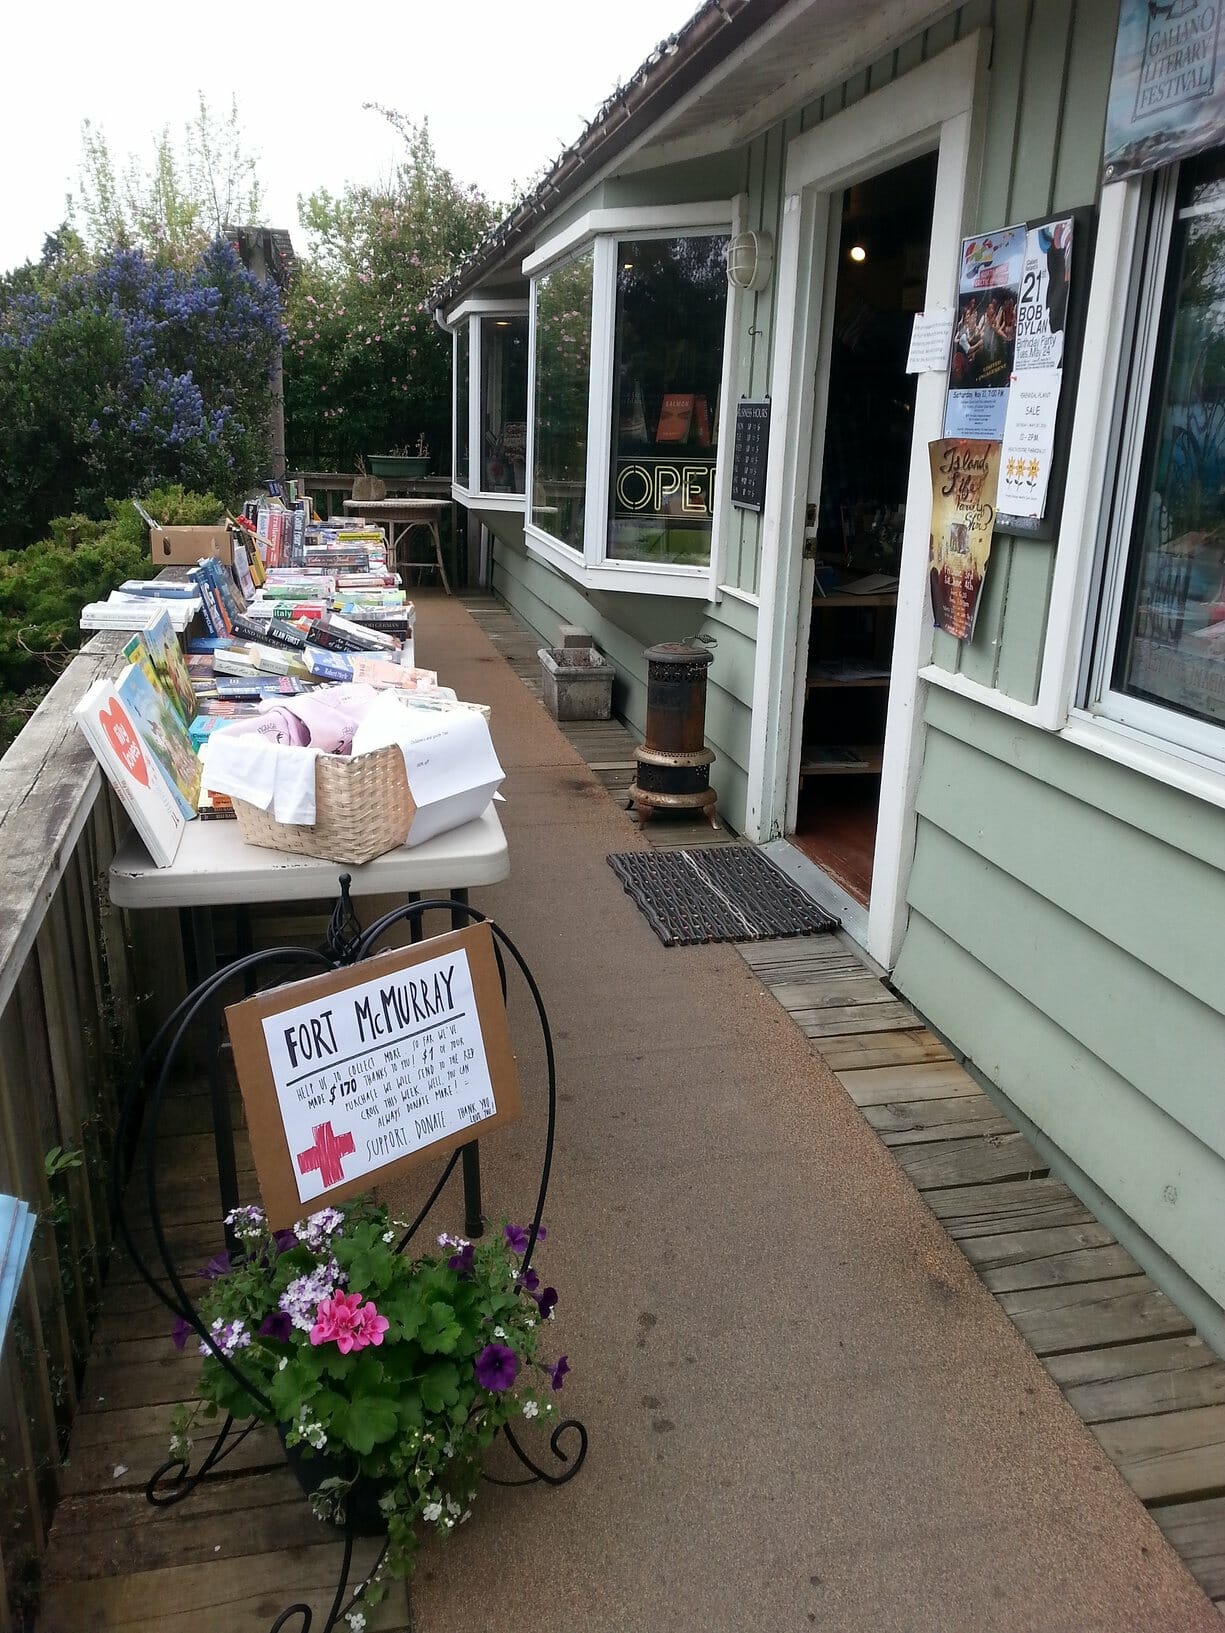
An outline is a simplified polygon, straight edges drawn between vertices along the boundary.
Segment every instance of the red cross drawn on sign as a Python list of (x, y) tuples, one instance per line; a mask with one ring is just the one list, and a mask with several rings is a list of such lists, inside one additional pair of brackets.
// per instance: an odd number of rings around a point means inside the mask
[(356, 1151), (353, 1135), (347, 1132), (337, 1137), (329, 1121), (313, 1127), (315, 1145), (298, 1154), (297, 1159), (301, 1172), (305, 1174), (318, 1169), (323, 1187), (330, 1187), (340, 1182), (343, 1178), (342, 1158)]

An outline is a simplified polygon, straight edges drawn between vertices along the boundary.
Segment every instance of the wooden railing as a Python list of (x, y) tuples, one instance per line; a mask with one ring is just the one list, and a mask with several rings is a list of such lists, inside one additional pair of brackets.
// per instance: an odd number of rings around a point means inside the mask
[(153, 950), (170, 929), (165, 921), (132, 923), (108, 902), (106, 869), (126, 825), (73, 718), (73, 708), (97, 676), (115, 672), (121, 640), (98, 636), (73, 660), (0, 763), (0, 1192), (21, 1197), (38, 1216), (34, 1239), (0, 1358), (0, 1631), (19, 1633), (32, 1624), (41, 1561), (104, 1281), (113, 1232), (111, 1189), (118, 1094), (147, 1028), (182, 976)]

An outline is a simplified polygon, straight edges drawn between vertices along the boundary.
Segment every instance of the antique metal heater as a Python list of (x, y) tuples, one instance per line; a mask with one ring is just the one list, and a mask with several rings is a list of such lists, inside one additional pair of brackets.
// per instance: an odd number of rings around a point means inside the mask
[(647, 715), (644, 743), (635, 749), (636, 775), (626, 805), (635, 809), (642, 825), (658, 810), (703, 811), (714, 828), (717, 795), (709, 786), (709, 769), (716, 755), (704, 743), (704, 730), (707, 672), (713, 656), (708, 647), (684, 641), (654, 645), (644, 652), (648, 665)]

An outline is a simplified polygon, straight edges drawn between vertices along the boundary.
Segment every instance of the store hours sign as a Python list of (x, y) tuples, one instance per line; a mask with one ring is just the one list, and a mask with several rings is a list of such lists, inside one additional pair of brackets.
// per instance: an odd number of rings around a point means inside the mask
[(522, 1106), (489, 926), (478, 925), (266, 993), (230, 1007), (227, 1014), (261, 1193), (273, 1229), (286, 1227), (321, 1204), (358, 1193), (437, 1153), (465, 1143), (517, 1116)]

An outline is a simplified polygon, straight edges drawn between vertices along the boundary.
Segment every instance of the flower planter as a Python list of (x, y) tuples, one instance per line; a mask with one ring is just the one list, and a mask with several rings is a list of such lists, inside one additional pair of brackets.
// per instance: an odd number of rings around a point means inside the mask
[(611, 717), (611, 689), (615, 672), (612, 665), (593, 647), (579, 648), (539, 648), (538, 655), (542, 666), (543, 698), (550, 713), (557, 721), (606, 720)]
[[(312, 1498), (325, 1480), (335, 1477), (351, 1480), (354, 1470), (353, 1461), (314, 1452), (298, 1443), (290, 1447), (286, 1442), (289, 1424), (277, 1424), (277, 1432), (284, 1449), (287, 1463), (305, 1494)], [(346, 1523), (351, 1523), (354, 1535), (360, 1537), (382, 1536), (387, 1531), (387, 1522), (379, 1506), (380, 1498), (391, 1488), (392, 1480), (380, 1481), (371, 1476), (358, 1475), (345, 1500)]]
[(371, 475), (381, 478), (393, 477), (420, 478), (430, 474), (431, 457), (380, 455), (367, 457), (366, 463)]

